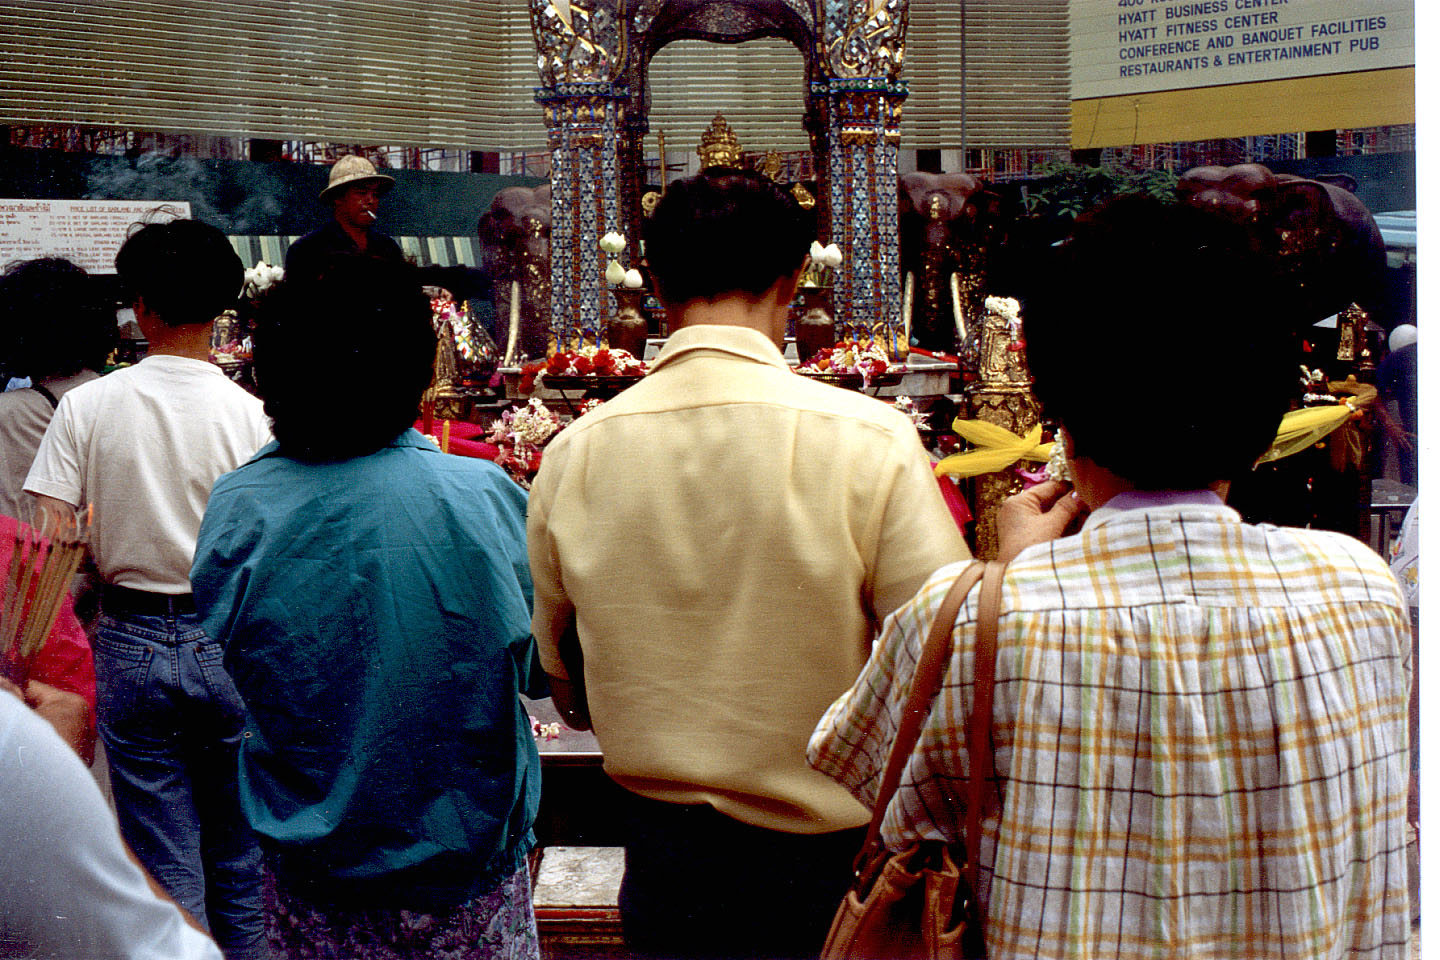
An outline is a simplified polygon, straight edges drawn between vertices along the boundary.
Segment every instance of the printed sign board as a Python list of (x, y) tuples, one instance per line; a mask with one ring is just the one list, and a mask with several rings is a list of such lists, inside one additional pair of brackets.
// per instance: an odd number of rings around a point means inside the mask
[(1071, 0), (1071, 91), (1073, 100), (1400, 67), (1414, 66), (1414, 4), (1409, 0)]
[(190, 216), (190, 202), (150, 200), (34, 200), (0, 199), (0, 268), (13, 261), (52, 256), (68, 259), (91, 273), (114, 274), (114, 256), (134, 224)]

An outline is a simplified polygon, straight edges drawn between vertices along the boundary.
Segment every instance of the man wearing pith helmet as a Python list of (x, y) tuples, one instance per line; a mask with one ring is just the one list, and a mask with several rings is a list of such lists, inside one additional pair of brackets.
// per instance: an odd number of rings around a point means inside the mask
[(320, 200), (333, 208), (332, 219), (319, 229), (299, 239), (289, 249), (285, 262), (286, 274), (291, 277), (317, 274), (327, 261), (337, 256), (355, 256), (400, 262), (405, 258), (396, 241), (374, 229), (379, 202), (394, 185), (394, 178), (377, 172), (372, 163), (362, 156), (346, 155), (332, 166), (327, 186), (320, 194)]

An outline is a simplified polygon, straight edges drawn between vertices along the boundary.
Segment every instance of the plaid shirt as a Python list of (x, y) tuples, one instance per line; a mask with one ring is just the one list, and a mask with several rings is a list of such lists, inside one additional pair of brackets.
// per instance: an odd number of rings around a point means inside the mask
[[(1096, 510), (1080, 534), (1026, 550), (1007, 569), (999, 630), (993, 744), (1004, 809), (988, 813), (981, 842), (981, 892), (991, 957), (1404, 957), (1410, 929), (1406, 882), (1407, 700), (1411, 678), (1408, 616), (1395, 581), (1379, 557), (1353, 539), (1327, 532), (1247, 525), (1216, 499), (1180, 494), (1167, 504)], [(809, 760), (871, 807), (919, 653), (943, 597), (964, 564), (943, 568), (890, 619), (856, 685), (831, 706), (810, 742)], [(972, 701), (975, 589), (960, 612), (943, 687), (882, 827), (892, 849), (917, 836), (955, 841), (961, 836), (967, 757), (963, 726)]]

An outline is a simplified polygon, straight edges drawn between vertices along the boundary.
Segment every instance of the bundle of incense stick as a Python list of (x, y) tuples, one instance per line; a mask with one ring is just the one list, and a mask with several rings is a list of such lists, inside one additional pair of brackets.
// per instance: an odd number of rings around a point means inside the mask
[(58, 617), (62, 603), (85, 550), (85, 541), (93, 516), (93, 509), (88, 507), (69, 516), (48, 512), (42, 513), (38, 527), (17, 523), (12, 552), (0, 586), (0, 661), (4, 662), (11, 679), (23, 685), (30, 661), (45, 643)]

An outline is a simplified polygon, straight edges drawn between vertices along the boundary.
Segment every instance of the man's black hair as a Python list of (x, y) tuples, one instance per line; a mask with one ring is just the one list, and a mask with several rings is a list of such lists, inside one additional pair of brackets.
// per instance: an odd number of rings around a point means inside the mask
[(43, 258), (10, 264), (0, 279), (0, 358), (6, 370), (35, 380), (71, 376), (87, 368), (99, 372), (118, 341), (115, 306), (105, 294), (99, 282), (80, 267), (63, 258)]
[[(436, 346), (430, 306), (412, 266), (356, 257), (336, 258), (321, 276), (282, 281), (260, 304), (252, 337), (256, 383), (283, 455), (311, 462), (342, 460), (370, 454), (389, 444), (416, 420), (422, 395), (431, 382)], [(343, 416), (329, 416), (343, 396)]]
[(210, 322), (226, 309), (234, 306), (244, 280), (244, 265), (221, 230), (199, 221), (178, 219), (169, 222), (147, 224), (128, 237), (116, 255), (116, 271), (132, 304), (137, 297), (169, 327)]
[(1063, 423), (1077, 456), (1086, 456), (1145, 490), (1198, 489), (1243, 475), (1272, 443), (1297, 379), (1291, 335), (1296, 325), (1275, 270), (1246, 230), (1205, 211), (1140, 196), (1124, 196), (1079, 219), (1069, 242), (1055, 250), (1051, 263), (1035, 265), (1042, 279), (1025, 305), (1024, 322), (1035, 393), (1047, 415)]
[(645, 251), (659, 298), (672, 307), (697, 300), (713, 300), (738, 291), (759, 297), (779, 279), (798, 272), (811, 242), (804, 214), (795, 199), (768, 178), (756, 172), (717, 167), (669, 184), (644, 228)]

